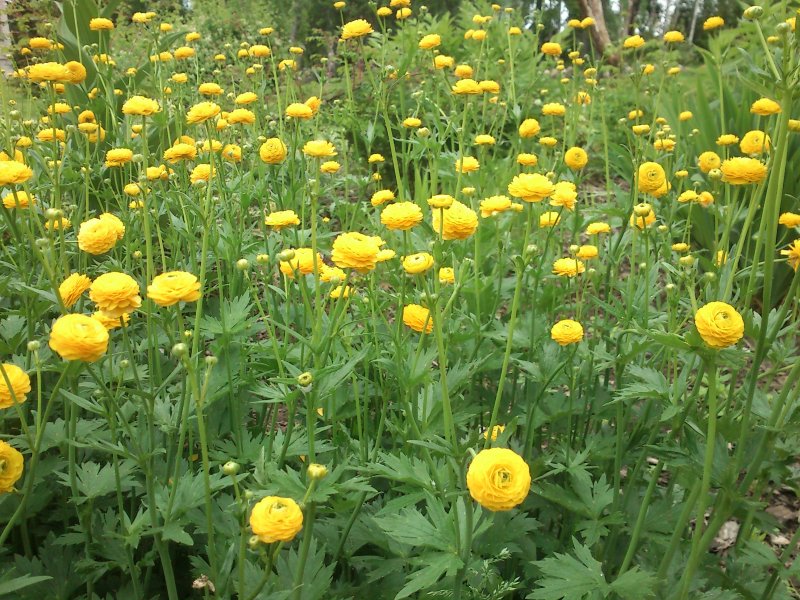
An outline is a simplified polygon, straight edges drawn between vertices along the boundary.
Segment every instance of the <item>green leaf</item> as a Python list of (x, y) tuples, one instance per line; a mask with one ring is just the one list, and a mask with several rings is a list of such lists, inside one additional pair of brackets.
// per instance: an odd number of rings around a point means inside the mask
[(594, 597), (599, 592), (604, 599), (608, 595), (610, 587), (606, 581), (601, 568), (601, 563), (594, 559), (589, 548), (580, 544), (573, 538), (575, 556), (556, 553), (552, 557), (532, 563), (541, 570), (543, 576), (537, 582), (540, 587), (526, 597), (532, 600), (582, 600)]
[(26, 574), (10, 580), (0, 582), (0, 596), (10, 594), (26, 587), (52, 579), (50, 576), (33, 576)]
[(457, 571), (463, 564), (461, 560), (454, 554), (450, 553), (436, 553), (424, 555), (419, 561), (427, 566), (410, 574), (406, 584), (395, 597), (395, 600), (399, 600), (405, 598), (418, 591), (428, 588), (436, 583), (446, 572), (451, 573)]
[(634, 568), (619, 576), (610, 586), (611, 590), (621, 597), (624, 600), (644, 600), (653, 595), (653, 588), (656, 582), (656, 578), (651, 574)]

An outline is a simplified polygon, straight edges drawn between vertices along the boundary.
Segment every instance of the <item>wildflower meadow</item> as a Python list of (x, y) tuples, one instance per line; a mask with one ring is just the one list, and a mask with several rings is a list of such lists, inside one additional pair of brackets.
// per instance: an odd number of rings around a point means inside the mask
[(796, 37), (797, 2), (687, 2), (671, 23), (637, 18), (626, 24), (600, 2), (430, 2), (403, 0), (259, 3), (231, 29), (225, 1), (199, 0), (193, 10), (141, 10), (140, 2), (63, 0), (30, 36), (10, 29), (12, 64), (0, 84), (0, 596), (18, 599), (285, 599), (780, 600), (800, 597), (800, 461), (800, 345), (798, 337), (800, 241), (800, 38)]

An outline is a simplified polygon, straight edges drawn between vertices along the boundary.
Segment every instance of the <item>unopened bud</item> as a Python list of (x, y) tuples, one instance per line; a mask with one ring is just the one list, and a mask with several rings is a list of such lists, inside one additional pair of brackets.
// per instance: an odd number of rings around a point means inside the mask
[(307, 473), (310, 479), (317, 480), (324, 478), (328, 474), (328, 470), (326, 466), (319, 464), (313, 463), (308, 466)]
[(249, 268), (250, 264), (248, 260), (244, 258), (240, 259), (236, 262), (236, 268), (240, 271), (247, 271)]
[(40, 346), (40, 342), (36, 340), (33, 340), (29, 342), (28, 341), (27, 348), (29, 352), (35, 352), (39, 350)]
[(743, 15), (745, 19), (750, 20), (756, 20), (760, 18), (763, 14), (763, 8), (760, 6), (751, 6), (744, 10)]
[(188, 353), (188, 346), (184, 343), (176, 343), (172, 348), (171, 352), (173, 356), (180, 358), (186, 356)]
[(300, 386), (306, 387), (312, 384), (313, 380), (313, 375), (309, 372), (304, 372), (297, 376), (297, 381)]
[(295, 251), (292, 249), (287, 249), (280, 252), (279, 257), (280, 262), (286, 262), (290, 261), (295, 258)]
[(223, 465), (222, 470), (224, 474), (230, 476), (238, 474), (240, 470), (240, 466), (237, 462), (233, 461), (228, 461)]

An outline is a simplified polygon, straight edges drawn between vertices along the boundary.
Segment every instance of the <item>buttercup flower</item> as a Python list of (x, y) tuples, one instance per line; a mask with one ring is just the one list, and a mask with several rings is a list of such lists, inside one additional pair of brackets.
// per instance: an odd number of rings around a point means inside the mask
[(516, 198), (520, 198), (528, 202), (539, 202), (548, 197), (554, 192), (555, 188), (552, 182), (546, 176), (539, 174), (533, 174), (524, 173), (515, 176), (507, 188), (510, 195)]
[(531, 484), (530, 468), (518, 454), (507, 448), (491, 448), (481, 450), (471, 462), (466, 475), (466, 481), (471, 497), (483, 507), (491, 511), (504, 511), (509, 510), (522, 503), (528, 495)]
[(131, 276), (118, 272), (109, 272), (98, 277), (93, 281), (89, 289), (89, 298), (96, 303), (99, 309), (111, 317), (118, 317), (137, 309), (141, 306), (141, 300), (139, 285)]
[(560, 276), (573, 277), (584, 272), (585, 272), (585, 266), (582, 261), (572, 258), (561, 258), (554, 261), (552, 270), (553, 274)]
[(761, 98), (753, 103), (751, 106), (750, 112), (761, 116), (768, 116), (780, 113), (781, 109), (780, 104), (775, 101), (768, 98)]
[(580, 170), (584, 168), (588, 162), (588, 155), (584, 149), (577, 147), (571, 147), (565, 154), (565, 163), (571, 170)]
[(342, 28), (341, 39), (345, 40), (363, 37), (373, 33), (373, 28), (365, 19), (358, 19), (346, 23)]
[(10, 209), (26, 209), (36, 204), (36, 198), (33, 196), (29, 196), (25, 191), (18, 191), (14, 192), (10, 192), (2, 197), (2, 203), (5, 208)]
[(107, 151), (105, 161), (105, 167), (120, 167), (130, 162), (133, 158), (133, 151), (127, 148), (118, 148)]
[(752, 155), (757, 155), (770, 150), (770, 138), (765, 132), (758, 130), (753, 130), (746, 133), (741, 140), (740, 145), (740, 149), (743, 154)]
[(510, 209), (512, 204), (510, 199), (506, 196), (499, 195), (497, 196), (493, 196), (480, 201), (480, 207), (481, 217), (485, 218), (490, 217)]
[(77, 238), (79, 248), (83, 251), (93, 255), (98, 255), (107, 252), (112, 249), (120, 238), (119, 224), (112, 219), (104, 218), (93, 218), (83, 222), (80, 226)]
[(163, 158), (170, 163), (174, 164), (182, 160), (193, 160), (197, 154), (197, 149), (194, 144), (182, 143), (176, 143), (176, 144), (164, 151)]
[(431, 49), (438, 47), (441, 43), (441, 36), (437, 34), (428, 34), (423, 37), (418, 44), (419, 48), (424, 50)]
[(264, 223), (268, 226), (273, 228), (274, 230), (279, 231), (283, 228), (298, 225), (300, 224), (300, 220), (297, 214), (292, 210), (284, 210), (282, 211), (277, 211), (273, 212), (266, 217)]
[(469, 156), (464, 157), (456, 160), (455, 167), (457, 172), (465, 173), (469, 173), (477, 171), (480, 167), (478, 160), (476, 158)]
[(597, 235), (605, 233), (609, 233), (611, 230), (610, 225), (606, 223), (598, 222), (600, 223), (592, 223), (587, 226), (586, 231), (586, 235)]
[(403, 307), (402, 318), (404, 324), (413, 330), (419, 333), (431, 333), (433, 329), (433, 324), (429, 309), (417, 304), (410, 304)]
[(706, 344), (715, 349), (722, 349), (735, 344), (744, 336), (744, 322), (740, 314), (729, 304), (715, 301), (702, 306), (696, 313), (694, 319), (696, 328)]
[(720, 168), (721, 163), (721, 159), (714, 151), (707, 151), (700, 154), (698, 158), (698, 166), (702, 172), (707, 173), (714, 169)]
[(529, 138), (534, 137), (540, 133), (541, 129), (540, 125), (537, 120), (532, 118), (528, 118), (523, 121), (520, 125), (518, 130), (520, 137), (525, 138)]
[(423, 216), (421, 208), (416, 204), (412, 202), (398, 202), (387, 206), (381, 213), (381, 223), (391, 230), (407, 231), (422, 222)]
[(308, 156), (319, 158), (336, 156), (337, 154), (335, 147), (332, 143), (324, 140), (314, 140), (306, 143), (303, 147), (302, 152)]
[(194, 302), (200, 298), (200, 283), (195, 275), (182, 271), (171, 271), (156, 276), (147, 288), (147, 297), (156, 304), (163, 307), (171, 306), (180, 302)]
[(583, 339), (584, 333), (582, 325), (577, 321), (566, 319), (558, 322), (551, 328), (551, 338), (562, 346), (578, 343)]
[(433, 256), (425, 252), (409, 255), (403, 259), (402, 265), (405, 272), (411, 275), (420, 274), (425, 272), (432, 268), (434, 264)]
[[(308, 275), (314, 273), (314, 255), (311, 248), (299, 248), (294, 250), (294, 256), (289, 260), (281, 260), (279, 264), (279, 268), (282, 273), (290, 278), (294, 278), (296, 272), (302, 275)], [(321, 255), (317, 253), (317, 269), (321, 272), (324, 265)]]
[(789, 245), (790, 246), (786, 249), (781, 250), (781, 254), (787, 257), (787, 261), (790, 266), (796, 271), (798, 270), (798, 266), (800, 266), (800, 239), (797, 239)]
[(711, 16), (704, 21), (703, 28), (706, 32), (707, 31), (713, 30), (724, 26), (725, 22), (723, 18), (719, 16)]
[(788, 227), (800, 227), (800, 214), (789, 212), (786, 213), (782, 213), (779, 217), (779, 224)]
[(201, 102), (191, 107), (187, 114), (186, 119), (187, 124), (199, 124), (215, 117), (221, 112), (220, 106), (212, 102), (205, 101), (207, 102)]
[(58, 289), (59, 295), (65, 307), (70, 308), (77, 302), (80, 297), (91, 285), (91, 280), (88, 276), (78, 273), (73, 273), (60, 284)]
[(151, 99), (146, 97), (137, 95), (130, 98), (123, 104), (122, 111), (125, 115), (144, 116), (150, 116), (160, 111), (160, 107), (157, 101)]
[(343, 269), (352, 268), (360, 272), (366, 272), (374, 269), (377, 262), (377, 256), (380, 249), (380, 245), (375, 237), (365, 235), (358, 232), (347, 232), (340, 235), (333, 241), (331, 257), (335, 265)]
[(303, 524), (303, 515), (299, 506), (293, 499), (274, 496), (267, 496), (259, 501), (253, 508), (249, 519), (250, 527), (254, 533), (262, 543), (289, 542), (301, 531)]
[(313, 117), (313, 109), (305, 103), (293, 103), (288, 105), (285, 111), (285, 115), (290, 118), (303, 119), (309, 119)]
[[(466, 239), (474, 233), (478, 225), (478, 218), (476, 213), (467, 206), (455, 200), (448, 209), (442, 210), (433, 210), (432, 224), (434, 231), (441, 234), (444, 240)], [(443, 223), (441, 217), (443, 212)]]
[(455, 273), (453, 267), (441, 267), (439, 270), (438, 275), (440, 283), (445, 284), (455, 284)]
[(723, 176), (723, 181), (733, 185), (745, 185), (762, 182), (765, 178), (767, 173), (767, 166), (757, 159), (744, 157), (735, 157), (724, 161), (720, 166)]
[(22, 369), (16, 365), (11, 363), (0, 364), (0, 409), (6, 409), (22, 403), (27, 399), (27, 395), (31, 390), (31, 383), (28, 374)]
[(652, 162), (645, 162), (638, 168), (638, 187), (640, 192), (652, 194), (660, 189), (666, 183), (666, 175), (664, 169), (658, 163)]
[(108, 332), (104, 326), (96, 320), (86, 315), (80, 314), (68, 314), (60, 317), (54, 322), (50, 333), (49, 346), (55, 352), (64, 360), (78, 360), (86, 362), (94, 362), (100, 359), (107, 351), (109, 336)]
[(644, 45), (645, 41), (642, 37), (638, 35), (634, 35), (629, 37), (624, 40), (623, 47), (626, 49), (633, 49), (638, 48)]
[(22, 454), (7, 442), (0, 440), (0, 493), (9, 493), (13, 491), (16, 483), (22, 476), (24, 465), (24, 458)]
[(684, 41), (684, 35), (680, 31), (676, 31), (672, 30), (674, 31), (669, 31), (664, 34), (663, 38), (665, 42), (670, 43), (679, 43)]

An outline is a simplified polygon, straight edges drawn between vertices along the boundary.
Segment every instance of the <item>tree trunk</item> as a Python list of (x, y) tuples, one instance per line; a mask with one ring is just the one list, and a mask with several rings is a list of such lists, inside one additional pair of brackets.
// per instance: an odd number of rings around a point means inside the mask
[(0, 0), (0, 70), (7, 74), (13, 73), (13, 66), (7, 55), (12, 51), (13, 45), (13, 40), (11, 34), (8, 18), (7, 11), (10, 0)]
[[(595, 20), (595, 24), (590, 30), (592, 39), (598, 51), (601, 55), (605, 55), (607, 50), (611, 44), (611, 41), (605, 21), (602, 0), (579, 0), (581, 10), (582, 18), (591, 17)], [(615, 55), (607, 56), (607, 60), (613, 64), (618, 64), (619, 57)]]
[(625, 26), (625, 35), (629, 36), (634, 34), (634, 24), (639, 12), (640, 4), (640, 0), (630, 0), (626, 17)]
[(691, 44), (693, 43), (698, 15), (702, 4), (701, 0), (695, 0), (693, 10), (691, 24), (688, 39), (688, 43)]

